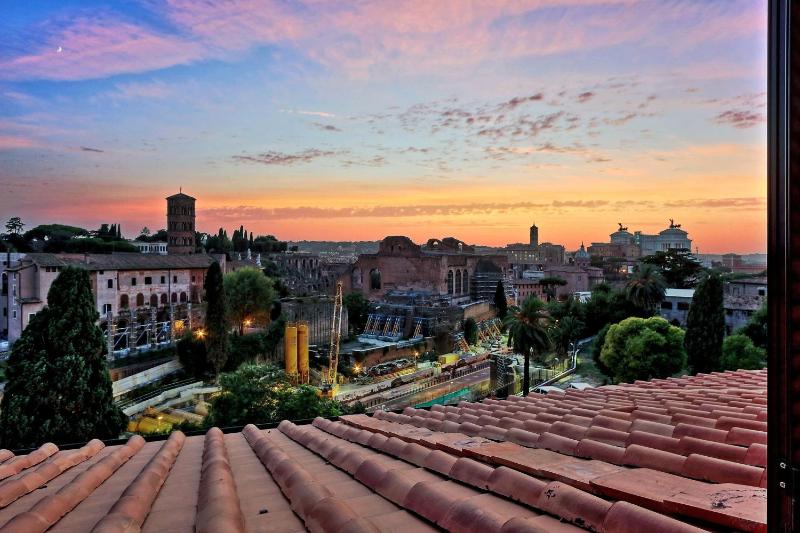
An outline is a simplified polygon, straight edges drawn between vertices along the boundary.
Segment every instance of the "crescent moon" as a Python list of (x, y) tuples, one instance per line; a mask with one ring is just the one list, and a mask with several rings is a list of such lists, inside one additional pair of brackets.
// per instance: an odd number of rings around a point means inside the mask
[(57, 53), (61, 53), (62, 52), (62, 48), (60, 45), (57, 50)]

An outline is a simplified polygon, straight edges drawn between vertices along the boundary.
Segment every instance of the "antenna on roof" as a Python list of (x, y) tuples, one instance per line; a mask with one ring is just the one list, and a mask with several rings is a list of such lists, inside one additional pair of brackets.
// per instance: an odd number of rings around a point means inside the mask
[(182, 193), (182, 186), (180, 186), (179, 189), (179, 193)]

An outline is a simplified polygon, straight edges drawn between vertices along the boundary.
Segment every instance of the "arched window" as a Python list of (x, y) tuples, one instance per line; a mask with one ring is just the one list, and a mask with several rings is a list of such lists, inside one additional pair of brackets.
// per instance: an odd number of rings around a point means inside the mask
[(468, 273), (465, 269), (463, 272), (462, 283), (462, 292), (466, 294), (470, 293), (469, 281), (469, 277)]
[(171, 302), (173, 303), (177, 303), (178, 297), (177, 293), (173, 292), (171, 295)]
[(144, 296), (142, 293), (138, 293), (136, 297), (136, 307), (140, 307), (144, 306), (144, 300), (145, 302)]
[(447, 293), (449, 294), (453, 294), (454, 290), (454, 274), (452, 270), (449, 270), (447, 276)]
[(370, 288), (373, 290), (377, 290), (381, 289), (382, 280), (381, 279), (381, 274), (378, 269), (374, 269), (370, 271)]
[(183, 303), (187, 302), (187, 296), (186, 292), (181, 292), (180, 295), (180, 302)]
[(160, 299), (162, 305), (166, 305), (168, 302), (168, 297), (166, 293), (162, 293), (164, 294), (161, 294)]
[(152, 294), (150, 297), (150, 306), (153, 307), (157, 307), (158, 305), (158, 295), (156, 294)]
[(120, 297), (120, 308), (127, 309), (129, 306), (129, 298), (127, 294), (122, 294)]
[(461, 270), (457, 270), (455, 274), (455, 293), (461, 293), (462, 291), (462, 275)]

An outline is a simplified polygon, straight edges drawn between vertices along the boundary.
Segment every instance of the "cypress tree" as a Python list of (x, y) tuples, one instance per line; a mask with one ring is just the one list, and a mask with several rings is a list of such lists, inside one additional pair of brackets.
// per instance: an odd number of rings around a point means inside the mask
[(225, 365), (228, 355), (228, 334), (226, 302), (222, 271), (219, 264), (215, 261), (209, 266), (204, 283), (205, 299), (207, 304), (206, 313), (206, 351), (208, 361), (212, 364), (217, 375)]
[(694, 373), (716, 371), (719, 367), (722, 354), (722, 347), (725, 330), (725, 321), (723, 303), (723, 284), (719, 274), (710, 274), (697, 285), (687, 318), (687, 328), (685, 338), (685, 346), (688, 357), (688, 364)]
[(508, 306), (505, 293), (504, 287), (501, 279), (497, 284), (495, 293), (494, 298), (494, 303), (497, 310), (497, 315), (501, 320), (505, 318), (507, 314), (508, 310)]
[(102, 332), (96, 324), (98, 318), (88, 274), (85, 270), (70, 267), (64, 269), (52, 285), (48, 295), (48, 305), (35, 315), (14, 346), (8, 363), (6, 388), (0, 409), (0, 443), (7, 448), (35, 447), (49, 441), (57, 443), (83, 442), (95, 438), (106, 439), (118, 437), (128, 419), (113, 402), (111, 381), (104, 352), (105, 346)]

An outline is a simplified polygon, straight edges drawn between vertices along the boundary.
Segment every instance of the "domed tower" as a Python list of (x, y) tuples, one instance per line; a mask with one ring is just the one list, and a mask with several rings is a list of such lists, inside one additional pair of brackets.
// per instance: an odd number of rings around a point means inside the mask
[(172, 255), (191, 254), (195, 252), (195, 198), (180, 192), (180, 193), (167, 197), (167, 226), (168, 244), (167, 248), (168, 254)]
[(575, 254), (575, 263), (580, 266), (589, 266), (591, 262), (591, 259), (582, 241), (580, 248)]
[(539, 243), (538, 232), (538, 228), (534, 223), (530, 228), (530, 239), (529, 243), (531, 248), (537, 248)]

